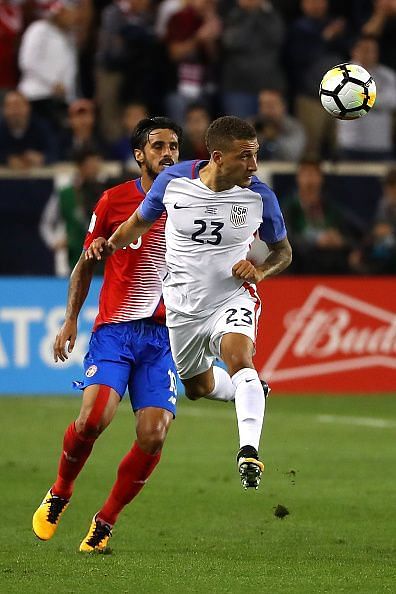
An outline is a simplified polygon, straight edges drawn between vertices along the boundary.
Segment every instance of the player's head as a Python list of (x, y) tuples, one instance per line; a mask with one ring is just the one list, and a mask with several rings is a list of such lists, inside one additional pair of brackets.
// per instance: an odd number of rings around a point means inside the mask
[(144, 118), (138, 123), (131, 138), (131, 146), (136, 160), (142, 171), (147, 173), (152, 180), (167, 166), (172, 165), (178, 161), (179, 155), (179, 149), (182, 138), (182, 128), (170, 119), (165, 117), (154, 117), (152, 118)]
[(253, 126), (244, 120), (233, 116), (225, 116), (214, 120), (207, 130), (206, 137), (206, 144), (211, 157), (211, 161), (216, 167), (218, 177), (228, 181), (231, 184), (246, 187), (250, 185), (251, 181), (251, 177), (257, 170), (257, 154), (259, 147), (257, 139), (257, 134)]

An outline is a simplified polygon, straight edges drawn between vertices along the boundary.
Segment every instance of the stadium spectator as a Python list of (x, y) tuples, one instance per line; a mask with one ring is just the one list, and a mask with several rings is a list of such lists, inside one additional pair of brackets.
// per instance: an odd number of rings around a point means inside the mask
[(362, 274), (396, 274), (396, 169), (394, 168), (389, 171), (384, 180), (384, 189), (383, 196), (378, 205), (374, 223), (369, 232), (363, 240), (361, 246), (352, 252), (349, 259), (351, 267), (355, 272)]
[[(258, 488), (264, 466), (257, 456), (265, 410), (265, 399), (269, 387), (262, 385), (252, 360), (259, 313), (255, 285), (266, 278), (278, 274), (290, 264), (291, 252), (282, 215), (275, 194), (254, 175), (257, 170), (256, 152), (258, 147), (255, 129), (243, 119), (225, 116), (214, 120), (208, 129), (206, 138), (210, 161), (188, 161), (170, 168), (156, 179), (150, 191), (138, 209), (107, 239), (98, 236), (89, 247), (85, 257), (99, 259), (141, 239), (166, 212), (167, 222), (165, 229), (167, 273), (164, 283), (164, 298), (172, 352), (187, 397), (193, 401), (203, 397), (213, 400), (235, 401), (240, 444), (236, 460), (243, 488)], [(255, 266), (246, 259), (255, 231), (269, 247), (269, 255), (263, 264)], [(227, 365), (227, 371), (212, 365), (217, 357)], [(210, 218), (201, 219), (203, 212), (210, 213)]]
[(209, 159), (209, 154), (206, 146), (205, 137), (207, 129), (211, 122), (210, 114), (205, 106), (198, 103), (192, 103), (187, 109), (183, 128), (184, 130), (183, 141), (180, 154), (181, 160), (200, 159)]
[(395, 42), (396, 34), (396, 0), (373, 0), (373, 10), (371, 15), (362, 27), (362, 33), (368, 35), (372, 35), (378, 38), (380, 46), (380, 62), (396, 71), (396, 46)]
[(52, 130), (47, 126), (46, 122), (31, 113), (31, 108), (27, 99), (19, 91), (10, 91), (5, 96), (3, 106), (3, 117), (0, 123), (0, 164), (4, 164), (13, 169), (25, 170), (54, 162), (57, 158), (57, 149)]
[(267, 161), (299, 161), (304, 150), (306, 141), (304, 129), (301, 123), (295, 118), (287, 113), (286, 103), (281, 92), (277, 90), (265, 89), (260, 91), (258, 98), (258, 114), (251, 121), (257, 133), (257, 136), (260, 146), (257, 159)]
[(106, 143), (101, 136), (97, 128), (95, 104), (91, 100), (85, 99), (78, 99), (71, 103), (68, 109), (68, 127), (61, 136), (61, 156), (64, 161), (73, 160), (75, 154), (83, 150), (93, 150), (99, 152), (103, 157), (107, 157), (108, 149)]
[(112, 145), (110, 154), (111, 158), (122, 162), (129, 170), (136, 170), (136, 163), (131, 152), (131, 137), (133, 132), (139, 121), (148, 117), (149, 117), (148, 107), (143, 103), (136, 102), (126, 105), (123, 110), (122, 125), (122, 134)]
[(87, 149), (81, 149), (73, 155), (77, 170), (72, 183), (62, 186), (52, 194), (43, 212), (40, 227), (40, 234), (49, 249), (54, 252), (55, 273), (59, 276), (66, 276), (73, 269), (81, 254), (81, 249), (93, 210), (101, 195), (109, 184), (109, 180), (103, 170), (103, 160), (100, 153)]
[(258, 109), (258, 92), (264, 88), (272, 88), (280, 90), (284, 88), (285, 79), (280, 60), (281, 51), (284, 40), (285, 28), (281, 17), (268, 0), (238, 0), (237, 6), (233, 9), (225, 20), (222, 41), (223, 48), (222, 63), (222, 107), (223, 113), (238, 116), (243, 118), (255, 116)]
[(17, 57), (17, 49), (21, 32), (22, 32), (23, 18), (21, 7), (20, 5), (11, 0), (2, 0), (0, 3), (0, 54), (1, 58), (0, 79), (0, 107), (6, 92), (15, 88), (18, 80)]
[[(165, 216), (152, 231), (136, 245), (132, 244), (107, 261), (97, 316), (89, 349), (84, 361), (85, 376), (79, 387), (83, 390), (83, 400), (79, 416), (66, 430), (56, 480), (33, 516), (33, 530), (40, 540), (48, 540), (52, 537), (73, 493), (75, 480), (85, 464), (99, 435), (110, 423), (127, 388), (136, 419), (136, 441), (119, 466), (116, 480), (107, 500), (93, 519), (88, 533), (80, 545), (80, 551), (106, 550), (112, 527), (123, 508), (137, 496), (160, 460), (162, 447), (176, 410), (176, 374), (170, 351), (168, 331), (165, 325), (165, 313), (161, 296), (162, 288), (161, 281), (166, 272), (164, 230)], [(149, 118), (138, 123), (133, 139), (134, 155), (141, 167), (142, 175), (140, 179), (122, 184), (105, 192), (94, 211), (85, 241), (85, 247), (89, 246), (94, 238), (101, 234), (109, 235), (137, 208), (160, 171), (177, 161), (182, 129), (166, 118)], [(74, 348), (77, 335), (77, 319), (90, 287), (94, 265), (94, 260), (87, 261), (83, 253), (71, 275), (65, 321), (54, 343), (54, 361), (65, 361)]]
[(297, 184), (295, 192), (282, 203), (290, 241), (293, 246), (293, 261), (291, 272), (303, 274), (342, 274), (348, 272), (348, 254), (350, 250), (350, 243), (346, 227), (346, 216), (326, 197), (324, 189), (324, 179), (319, 162), (307, 159), (300, 162), (297, 172), (296, 179)]
[(48, 18), (35, 21), (27, 28), (22, 37), (19, 53), (19, 65), (21, 72), (21, 78), (18, 89), (30, 100), (34, 112), (50, 121), (55, 131), (63, 127), (67, 114), (67, 107), (76, 97), (77, 71), (77, 47), (73, 33), (77, 23), (79, 14), (77, 6), (70, 0), (55, 0), (51, 5)]
[(378, 63), (379, 53), (378, 42), (375, 37), (366, 35), (359, 38), (355, 43), (351, 52), (351, 62), (359, 64), (368, 70), (376, 83), (377, 91), (376, 101), (368, 117), (363, 117), (351, 122), (336, 120), (336, 145), (339, 158), (343, 160), (372, 161), (390, 160), (394, 156), (393, 137), (393, 120), (396, 108), (396, 73), (388, 67)]
[(318, 99), (318, 89), (324, 73), (333, 66), (343, 61), (348, 51), (347, 44), (348, 38), (345, 34), (346, 24), (344, 19), (331, 17), (327, 0), (301, 0), (302, 15), (291, 25), (285, 51), (289, 76), (290, 90), (293, 95), (295, 114), (305, 128), (307, 139), (306, 152), (311, 158), (318, 159), (327, 151), (332, 142), (334, 131), (334, 122), (323, 109)]
[(183, 0), (164, 0), (159, 3), (157, 10), (155, 22), (155, 30), (157, 35), (159, 39), (163, 40), (166, 36), (168, 21), (176, 12), (180, 11), (183, 7)]
[(211, 109), (216, 85), (215, 69), (218, 55), (218, 41), (220, 37), (222, 24), (217, 13), (215, 0), (186, 0), (182, 9), (172, 15), (167, 24), (165, 40), (168, 54), (173, 70), (174, 84), (166, 99), (166, 108), (169, 115), (181, 124), (184, 120), (186, 109), (190, 103), (199, 101)]
[(126, 0), (121, 2), (115, 0), (103, 10), (98, 42), (97, 58), (96, 101), (100, 108), (100, 119), (101, 131), (106, 140), (113, 142), (122, 135), (122, 104), (139, 101), (147, 104), (151, 112), (157, 111), (162, 93), (159, 81), (159, 73), (164, 58), (158, 55), (159, 47), (154, 31), (154, 20), (151, 0)]

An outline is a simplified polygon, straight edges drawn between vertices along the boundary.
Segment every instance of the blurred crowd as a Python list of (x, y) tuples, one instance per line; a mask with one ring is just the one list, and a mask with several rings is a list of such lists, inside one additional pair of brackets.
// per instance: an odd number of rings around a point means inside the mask
[[(77, 171), (72, 198), (60, 193), (46, 207), (41, 227), (46, 243), (52, 247), (67, 244), (67, 237), (74, 232), (66, 221), (74, 199), (78, 201), (81, 230), (100, 190), (106, 185), (101, 168), (102, 160), (120, 161), (127, 171), (134, 171), (129, 139), (137, 122), (148, 115), (167, 115), (183, 126), (185, 133), (180, 159), (207, 158), (203, 134), (213, 118), (229, 113), (247, 119), (255, 126), (260, 144), (259, 160), (299, 163), (294, 192), (281, 198), (295, 252), (294, 272), (328, 272), (395, 273), (396, 175), (391, 163), (395, 157), (396, 65), (396, 0), (107, 0), (0, 0), (0, 165), (19, 171), (63, 161), (74, 161)], [(358, 213), (348, 212), (326, 190), (320, 163), (327, 160), (389, 163), (389, 173), (383, 183), (383, 195), (370, 221), (360, 225)], [(344, 61), (358, 62), (372, 74), (377, 86), (377, 101), (369, 116), (353, 122), (334, 120), (324, 111), (317, 97), (320, 80), (329, 68)], [(80, 188), (89, 187), (86, 198)], [(69, 252), (70, 265), (75, 256)]]

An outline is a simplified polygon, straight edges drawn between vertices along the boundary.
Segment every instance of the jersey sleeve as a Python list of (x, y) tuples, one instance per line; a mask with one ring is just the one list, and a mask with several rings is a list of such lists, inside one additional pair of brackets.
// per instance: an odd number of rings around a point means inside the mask
[(82, 249), (87, 250), (93, 240), (99, 237), (104, 237), (107, 239), (111, 234), (108, 215), (109, 209), (109, 202), (108, 193), (106, 191), (99, 200), (93, 212)]
[(263, 184), (263, 189), (259, 190), (262, 197), (263, 205), (263, 220), (259, 228), (259, 238), (269, 244), (278, 242), (286, 238), (287, 234), (283, 216), (275, 193)]
[(147, 221), (154, 221), (160, 218), (165, 209), (165, 206), (163, 200), (166, 188), (172, 178), (166, 170), (159, 174), (153, 183), (153, 185), (140, 205), (137, 212)]

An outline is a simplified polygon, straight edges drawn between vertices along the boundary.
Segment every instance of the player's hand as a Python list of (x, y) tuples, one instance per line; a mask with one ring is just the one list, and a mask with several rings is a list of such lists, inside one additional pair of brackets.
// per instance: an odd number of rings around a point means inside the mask
[(262, 272), (257, 269), (252, 263), (247, 260), (241, 260), (234, 265), (232, 269), (232, 273), (234, 277), (251, 282), (256, 284), (262, 280)]
[(115, 246), (103, 237), (99, 237), (94, 240), (86, 251), (85, 255), (85, 259), (88, 260), (92, 259), (101, 260), (102, 258), (113, 254), (115, 250)]
[[(58, 360), (63, 362), (68, 359), (68, 353), (70, 354), (74, 347), (77, 335), (77, 320), (74, 321), (69, 320), (65, 321), (56, 337), (53, 347), (54, 362), (58, 362)], [(66, 348), (66, 343), (68, 342), (67, 351)]]

